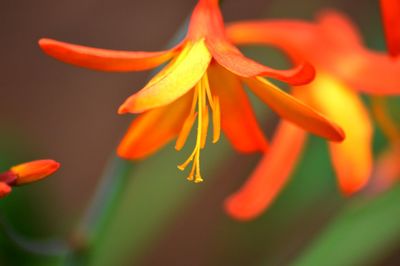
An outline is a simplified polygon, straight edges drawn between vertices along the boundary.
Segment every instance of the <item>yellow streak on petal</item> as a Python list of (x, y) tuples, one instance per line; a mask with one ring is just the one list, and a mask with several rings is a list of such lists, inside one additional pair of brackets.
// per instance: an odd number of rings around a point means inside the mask
[(341, 128), (327, 119), (312, 108), (290, 95), (281, 90), (273, 84), (266, 80), (260, 77), (250, 78), (243, 79), (257, 96), (279, 115), (288, 120), (296, 124), (306, 130), (319, 136), (335, 141), (342, 141), (344, 138), (344, 133)]
[(328, 117), (340, 125), (346, 131), (346, 139), (340, 143), (329, 143), (333, 164), (338, 177), (340, 187), (345, 194), (349, 195), (361, 189), (367, 182), (370, 176), (372, 167), (372, 127), (368, 112), (357, 94), (338, 80), (330, 76), (323, 74), (319, 74), (315, 81), (306, 88), (299, 88), (297, 92), (308, 92), (312, 105)]
[(124, 113), (128, 112), (133, 113), (140, 113), (153, 108), (165, 105), (177, 99), (195, 86), (199, 81), (206, 71), (211, 60), (211, 56), (205, 44), (203, 39), (193, 43), (187, 42), (183, 50), (175, 60), (151, 80), (142, 90), (128, 98), (120, 108), (119, 112)]

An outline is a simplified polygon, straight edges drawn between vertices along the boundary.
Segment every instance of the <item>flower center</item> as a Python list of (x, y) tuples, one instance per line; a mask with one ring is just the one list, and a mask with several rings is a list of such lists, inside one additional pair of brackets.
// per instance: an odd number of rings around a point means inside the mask
[(209, 85), (207, 73), (205, 73), (201, 80), (196, 84), (192, 103), (191, 110), (183, 125), (175, 145), (175, 150), (181, 150), (184, 146), (195, 121), (197, 117), (197, 125), (196, 142), (193, 151), (186, 161), (177, 167), (183, 171), (192, 161), (192, 168), (187, 179), (196, 183), (203, 182), (200, 171), (200, 151), (205, 147), (209, 123), (209, 105), (212, 111), (213, 133), (213, 143), (215, 143), (219, 140), (220, 134), (220, 106), (218, 97), (212, 95)]

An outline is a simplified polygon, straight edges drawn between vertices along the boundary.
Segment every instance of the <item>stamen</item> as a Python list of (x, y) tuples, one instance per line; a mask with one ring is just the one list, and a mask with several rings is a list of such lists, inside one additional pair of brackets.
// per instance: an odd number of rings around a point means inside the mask
[(196, 149), (194, 149), (192, 153), (185, 162), (177, 166), (181, 171), (185, 170), (185, 169), (187, 166), (193, 159), (196, 152)]
[(218, 96), (215, 96), (213, 100), (214, 101), (213, 120), (213, 143), (219, 142), (218, 141), (220, 137), (221, 126), (220, 123), (220, 105)]
[(209, 111), (207, 101), (213, 113), (212, 115), (213, 123), (213, 143), (217, 142), (220, 136), (220, 107), (219, 98), (216, 96), (213, 97), (209, 86), (207, 74), (205, 74), (195, 87), (191, 110), (183, 125), (178, 137), (175, 147), (179, 151), (185, 144), (191, 130), (194, 124), (195, 119), (197, 119), (197, 129), (195, 146), (190, 156), (185, 162), (178, 166), (179, 169), (183, 171), (192, 162), (192, 167), (187, 179), (196, 183), (202, 182), (203, 181), (200, 170), (200, 155), (201, 149), (205, 147), (208, 132), (209, 122)]
[(195, 162), (193, 165), (193, 169), (196, 168), (196, 172), (195, 181), (196, 183), (200, 182), (201, 178), (200, 169), (200, 155), (201, 143), (202, 135), (203, 127), (202, 129), (203, 119), (203, 112), (204, 106), (203, 108), (204, 102), (203, 104), (204, 98), (204, 86), (201, 86), (201, 81), (198, 90), (198, 110), (199, 114), (198, 119), (197, 136), (195, 150), (196, 150), (195, 157)]
[(206, 105), (203, 110), (203, 118), (202, 125), (201, 142), (201, 148), (203, 149), (205, 146), (207, 137), (209, 121), (208, 107)]
[(181, 150), (186, 142), (187, 139), (192, 128), (194, 123), (197, 116), (197, 113), (191, 113), (186, 119), (177, 139), (175, 146), (175, 149), (179, 151), (180, 150)]
[(189, 175), (187, 178), (187, 180), (192, 181), (194, 180), (194, 173), (195, 169), (194, 164)]
[(214, 111), (214, 103), (211, 91), (209, 85), (208, 77), (207, 72), (206, 72), (203, 77), (202, 82), (203, 80), (203, 85), (206, 91), (207, 97), (210, 104), (211, 109)]

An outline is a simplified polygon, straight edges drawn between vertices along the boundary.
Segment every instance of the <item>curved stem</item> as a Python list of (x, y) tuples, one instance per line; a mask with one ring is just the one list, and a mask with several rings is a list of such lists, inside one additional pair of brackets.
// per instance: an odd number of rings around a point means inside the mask
[(0, 215), (0, 226), (4, 233), (7, 238), (11, 240), (14, 244), (23, 250), (37, 255), (57, 257), (61, 257), (65, 256), (71, 252), (68, 242), (61, 239), (52, 238), (44, 240), (29, 239), (17, 231), (6, 219), (3, 215)]
[(85, 214), (77, 228), (73, 233), (70, 241), (74, 251), (67, 257), (66, 262), (67, 265), (81, 265), (86, 264), (87, 258), (91, 248), (101, 237), (101, 233), (113, 216), (124, 189), (126, 180), (132, 169), (132, 164), (128, 162), (113, 156), (108, 162), (103, 175), (101, 179), (91, 202)]

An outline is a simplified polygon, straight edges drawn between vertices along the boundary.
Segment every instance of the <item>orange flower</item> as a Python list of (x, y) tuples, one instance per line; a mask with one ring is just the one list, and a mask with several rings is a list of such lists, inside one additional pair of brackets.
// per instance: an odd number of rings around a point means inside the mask
[[(400, 130), (399, 123), (392, 118), (387, 101), (384, 97), (374, 97), (372, 101), (373, 105), (373, 111), (378, 125), (388, 140), (390, 145), (387, 150), (380, 154), (377, 160), (371, 187), (372, 193), (381, 192), (389, 188), (400, 179)], [(394, 61), (399, 61), (400, 47), (400, 1), (396, 0), (380, 0), (381, 10), (388, 52)]]
[(390, 55), (394, 57), (398, 56), (400, 53), (400, 1), (396, 0), (381, 0), (380, 2), (381, 6), (381, 10), (386, 39), (387, 45), (388, 50)]
[[(372, 51), (362, 46), (361, 38), (350, 21), (344, 16), (331, 10), (320, 14), (316, 23), (293, 20), (278, 20), (243, 22), (234, 24), (227, 28), (227, 34), (232, 41), (237, 44), (262, 44), (273, 45), (283, 49), (291, 58), (295, 62), (302, 60), (307, 60), (315, 66), (317, 71), (316, 79), (309, 85), (294, 88), (294, 94), (303, 101), (315, 108), (343, 127), (346, 133), (346, 140), (341, 143), (329, 143), (329, 147), (333, 166), (338, 178), (338, 182), (342, 192), (346, 195), (350, 195), (364, 187), (371, 175), (372, 161), (371, 141), (372, 129), (368, 113), (356, 91), (362, 91), (374, 94), (400, 94), (400, 79), (397, 78), (400, 73), (400, 62), (391, 60), (387, 55)], [(264, 157), (250, 178), (239, 191), (228, 198), (226, 202), (226, 211), (234, 217), (244, 220), (254, 218), (270, 205), (286, 183), (301, 153), (304, 144), (306, 132), (287, 122), (282, 122), (278, 129), (272, 142), (270, 150)]]
[(218, 142), (221, 128), (237, 150), (244, 152), (265, 151), (267, 143), (257, 123), (246, 94), (241, 87), (243, 82), (272, 109), (284, 118), (311, 132), (329, 139), (339, 141), (344, 138), (341, 129), (307, 106), (279, 89), (261, 76), (271, 77), (295, 85), (305, 84), (314, 78), (314, 70), (309, 64), (300, 64), (297, 68), (289, 70), (274, 70), (247, 58), (226, 38), (223, 21), (217, 0), (200, 0), (192, 14), (187, 34), (183, 41), (174, 48), (159, 52), (137, 52), (113, 51), (86, 47), (45, 39), (40, 40), (39, 44), (46, 53), (64, 62), (96, 70), (111, 71), (135, 71), (153, 68), (171, 59), (169, 63), (141, 90), (130, 97), (120, 106), (119, 113), (136, 113), (140, 114), (133, 122), (118, 149), (118, 155), (128, 159), (142, 158), (156, 151), (172, 139), (177, 137), (175, 148), (179, 150), (184, 146), (187, 138), (196, 120), (197, 124), (196, 142), (193, 152), (185, 162), (177, 167), (183, 171), (189, 163), (193, 163), (188, 179), (201, 183), (200, 164), (200, 151), (205, 146), (208, 128), (211, 120), (213, 125), (212, 142)]
[(53, 160), (37, 160), (17, 165), (9, 169), (11, 170), (1, 173), (0, 174), (0, 198), (1, 198), (7, 195), (11, 192), (11, 186), (19, 186), (38, 181), (54, 173), (60, 167), (59, 163)]

